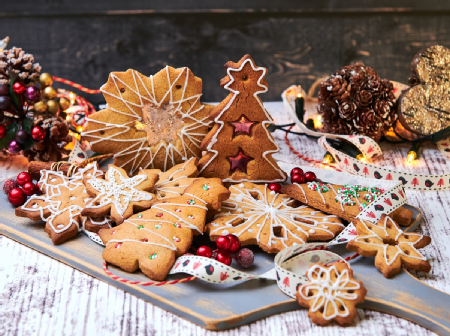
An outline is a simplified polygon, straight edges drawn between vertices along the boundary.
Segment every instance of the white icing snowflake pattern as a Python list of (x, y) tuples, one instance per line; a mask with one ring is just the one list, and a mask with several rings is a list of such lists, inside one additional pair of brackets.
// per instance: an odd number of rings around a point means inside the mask
[[(112, 166), (110, 166), (108, 170), (108, 180), (95, 178), (87, 181), (93, 188), (99, 192), (92, 202), (93, 203), (98, 202), (100, 207), (110, 204), (114, 205), (118, 213), (122, 216), (128, 207), (130, 202), (137, 202), (143, 200), (150, 200), (154, 197), (150, 193), (134, 189), (148, 178), (146, 175), (139, 175), (128, 178), (124, 177), (119, 171)], [(116, 181), (116, 176), (119, 176), (120, 181)]]
[(222, 203), (221, 212), (216, 216), (215, 220), (208, 225), (208, 229), (211, 236), (233, 234), (239, 237), (242, 242), (252, 238), (262, 247), (274, 252), (281, 250), (288, 246), (306, 243), (307, 240), (320, 239), (331, 239), (345, 227), (335, 215), (328, 215), (307, 206), (292, 207), (295, 201), (285, 195), (271, 194), (267, 187), (247, 182), (238, 186), (234, 185), (230, 187), (231, 195), (229, 199)]
[(358, 299), (358, 294), (354, 292), (361, 288), (360, 284), (356, 281), (350, 278), (349, 271), (345, 269), (339, 272), (334, 265), (329, 267), (325, 267), (317, 264), (310, 267), (307, 272), (307, 277), (310, 282), (299, 287), (299, 293), (304, 300), (314, 300), (310, 307), (311, 312), (323, 311), (323, 318), (327, 321), (338, 316), (343, 317), (347, 317), (350, 313), (345, 300), (351, 300), (353, 301)]
[[(212, 121), (201, 113), (205, 106), (200, 103), (201, 93), (189, 95), (188, 90), (190, 70), (183, 67), (175, 80), (171, 81), (171, 72), (176, 70), (167, 66), (165, 70), (167, 77), (167, 91), (159, 100), (155, 91), (153, 76), (149, 76), (151, 87), (145, 86), (149, 79), (134, 70), (129, 70), (133, 79), (132, 84), (127, 83), (114, 73), (110, 73), (110, 79), (114, 85), (114, 92), (108, 91), (103, 86), (101, 90), (107, 100), (111, 99), (120, 101), (121, 109), (115, 109), (109, 106), (109, 110), (120, 115), (125, 115), (129, 121), (117, 123), (106, 120), (98, 120), (91, 118), (86, 118), (89, 123), (102, 124), (101, 128), (85, 131), (82, 135), (88, 138), (92, 145), (106, 141), (111, 141), (120, 145), (124, 143), (131, 143), (125, 148), (115, 153), (114, 157), (122, 159), (120, 167), (130, 166), (129, 170), (132, 175), (140, 168), (158, 168), (165, 171), (171, 167), (186, 160), (191, 157), (197, 157), (201, 156), (200, 144)], [(152, 106), (156, 109), (163, 109), (167, 105), (172, 105), (172, 114), (181, 117), (182, 127), (178, 130), (173, 130), (174, 141), (169, 142), (165, 141), (149, 144), (147, 135), (143, 132), (142, 137), (133, 136), (133, 128), (144, 130), (146, 120), (143, 115), (145, 107)], [(155, 158), (163, 152), (165, 157), (163, 166), (155, 167), (154, 162)], [(132, 92), (126, 96), (123, 91)], [(110, 133), (105, 137), (104, 132)], [(130, 159), (125, 158), (131, 154)], [(180, 81), (185, 76), (184, 82)]]

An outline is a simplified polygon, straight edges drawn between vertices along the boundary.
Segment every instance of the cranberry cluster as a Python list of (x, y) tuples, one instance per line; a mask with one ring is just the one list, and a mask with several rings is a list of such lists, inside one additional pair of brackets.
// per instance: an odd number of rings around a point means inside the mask
[(37, 193), (40, 193), (40, 190), (38, 186), (32, 182), (32, 176), (27, 172), (23, 172), (18, 175), (16, 179), (10, 179), (4, 182), (3, 187), (3, 191), (8, 197), (10, 203), (15, 206), (20, 206), (24, 204), (27, 200), (27, 196), (31, 196)]

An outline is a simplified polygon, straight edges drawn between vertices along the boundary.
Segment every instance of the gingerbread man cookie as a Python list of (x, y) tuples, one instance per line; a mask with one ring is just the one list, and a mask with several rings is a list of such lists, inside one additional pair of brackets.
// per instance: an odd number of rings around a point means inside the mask
[(300, 305), (309, 308), (308, 315), (315, 324), (323, 325), (335, 321), (341, 325), (346, 325), (351, 324), (357, 315), (355, 305), (364, 302), (367, 291), (363, 285), (362, 282), (354, 279), (352, 270), (345, 262), (337, 262), (330, 266), (325, 266), (321, 264), (312, 264), (309, 268), (306, 274), (309, 282), (300, 286), (296, 294), (296, 297)]
[(180, 256), (187, 252), (191, 245), (194, 230), (199, 233), (203, 233), (205, 218), (208, 208), (219, 209), (222, 201), (226, 200), (229, 196), (229, 191), (223, 185), (220, 179), (216, 178), (208, 179), (200, 178), (190, 185), (181, 196), (160, 201), (147, 210), (129, 218), (122, 224), (116, 228), (100, 231), (99, 235), (106, 247), (103, 253), (104, 260), (117, 266), (129, 272), (133, 272), (139, 269), (150, 278), (154, 280), (163, 280), (167, 275), (175, 261), (176, 256)]
[(149, 208), (153, 199), (154, 201), (154, 195), (149, 191), (152, 191), (155, 183), (158, 179), (159, 170), (141, 169), (137, 176), (129, 177), (125, 170), (110, 164), (105, 177), (105, 179), (97, 178), (84, 179), (84, 183), (88, 194), (95, 198), (82, 210), (82, 215), (87, 216), (95, 216), (110, 215), (112, 220), (118, 225), (135, 212), (141, 211)]
[(383, 215), (377, 223), (373, 223), (359, 219), (354, 222), (358, 236), (347, 244), (347, 249), (366, 257), (375, 256), (375, 265), (383, 274), (387, 279), (400, 272), (402, 265), (411, 270), (427, 272), (431, 271), (431, 266), (423, 255), (416, 250), (426, 246), (432, 241), (430, 237), (415, 233), (403, 232), (398, 226), (390, 217)]
[(223, 203), (221, 210), (213, 221), (207, 225), (207, 231), (214, 242), (221, 235), (233, 234), (239, 237), (242, 245), (257, 244), (268, 253), (276, 253), (289, 246), (306, 243), (308, 241), (318, 240), (322, 241), (331, 239), (345, 228), (342, 223), (335, 215), (327, 215), (318, 210), (303, 205), (296, 207), (297, 201), (283, 194), (278, 194), (264, 186), (247, 182), (230, 186), (231, 194), (229, 200)]
[(208, 117), (209, 112), (212, 107), (201, 103), (200, 98), (202, 94), (202, 80), (194, 75), (187, 67), (177, 69), (167, 66), (153, 76), (147, 77), (132, 69), (125, 72), (115, 72), (111, 73), (107, 82), (101, 89), (108, 105), (107, 109), (97, 112), (86, 118), (88, 122), (82, 134), (84, 138), (90, 142), (92, 150), (101, 153), (115, 153), (113, 163), (134, 175), (140, 168), (155, 168), (164, 171), (193, 157), (201, 157), (200, 145), (211, 123)]
[(78, 233), (83, 226), (87, 231), (97, 232), (102, 228), (107, 228), (111, 227), (109, 218), (104, 216), (84, 217), (81, 214), (84, 207), (92, 201), (90, 197), (86, 192), (85, 186), (82, 182), (83, 177), (103, 176), (96, 163), (78, 171), (74, 176), (68, 177), (61, 172), (46, 170), (41, 171), (41, 178), (38, 183), (44, 195), (34, 195), (23, 205), (15, 210), (16, 216), (29, 218), (36, 221), (42, 220), (46, 221), (45, 231), (51, 238), (55, 245), (61, 244)]

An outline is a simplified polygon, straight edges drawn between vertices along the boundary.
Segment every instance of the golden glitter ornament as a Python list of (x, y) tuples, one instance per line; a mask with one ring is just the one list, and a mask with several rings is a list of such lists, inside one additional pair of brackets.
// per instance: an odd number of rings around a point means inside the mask
[(44, 101), (39, 101), (34, 104), (34, 110), (38, 113), (42, 113), (46, 111), (48, 107), (46, 102)]
[(402, 94), (399, 100), (398, 108), (400, 123), (407, 131), (421, 135), (430, 135), (442, 129), (450, 126), (450, 118), (448, 117), (450, 113), (450, 50), (442, 46), (436, 45), (424, 49), (414, 56), (411, 66), (412, 74), (409, 82), (412, 87)]
[(71, 105), (70, 101), (66, 98), (65, 97), (61, 97), (60, 99), (59, 97), (59, 104), (61, 108), (62, 111), (64, 111), (68, 109)]
[(42, 73), (39, 77), (39, 82), (41, 86), (45, 88), (45, 87), (50, 86), (53, 84), (53, 79), (51, 74), (47, 73)]
[(48, 111), (53, 114), (55, 114), (59, 111), (60, 107), (58, 103), (57, 102), (53, 100), (49, 100), (47, 103), (48, 107)]
[(43, 96), (47, 99), (51, 99), (49, 100), (56, 98), (57, 94), (57, 90), (54, 88), (50, 86), (48, 87), (46, 87), (43, 91)]

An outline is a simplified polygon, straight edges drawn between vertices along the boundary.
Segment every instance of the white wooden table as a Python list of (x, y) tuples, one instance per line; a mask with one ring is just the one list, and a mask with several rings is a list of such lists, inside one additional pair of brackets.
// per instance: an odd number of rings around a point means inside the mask
[[(433, 333), (411, 322), (381, 313), (358, 309), (359, 317), (352, 326), (345, 328), (335, 325), (320, 327), (313, 325), (307, 316), (307, 311), (303, 309), (270, 317), (243, 327), (223, 332), (210, 332), (114, 287), (76, 270), (7, 238), (0, 236), (0, 335), (178, 335), (342, 335), (429, 335)], [(449, 242), (450, 192), (408, 192), (409, 204), (419, 207), (423, 211), (424, 217), (420, 231), (432, 237), (432, 243), (422, 250), (429, 259), (432, 266), (430, 274), (418, 274), (419, 279), (433, 287), (450, 294), (450, 246)], [(409, 146), (383, 143), (384, 158), (383, 165), (399, 170), (431, 174), (437, 174), (450, 171), (450, 163), (430, 144), (424, 146), (420, 153), (420, 159), (413, 165), (406, 164), (406, 156)], [(320, 160), (324, 153), (315, 140), (291, 135), (290, 139), (293, 146), (304, 155)], [(274, 135), (281, 149), (275, 158), (291, 163), (308, 164), (292, 154), (284, 142), (284, 133), (278, 130)], [(267, 108), (278, 124), (292, 122), (283, 111), (282, 103), (266, 103)], [(0, 178), (18, 174), (14, 169), (15, 165), (22, 165), (17, 170), (24, 171), (22, 160), (0, 162)]]

